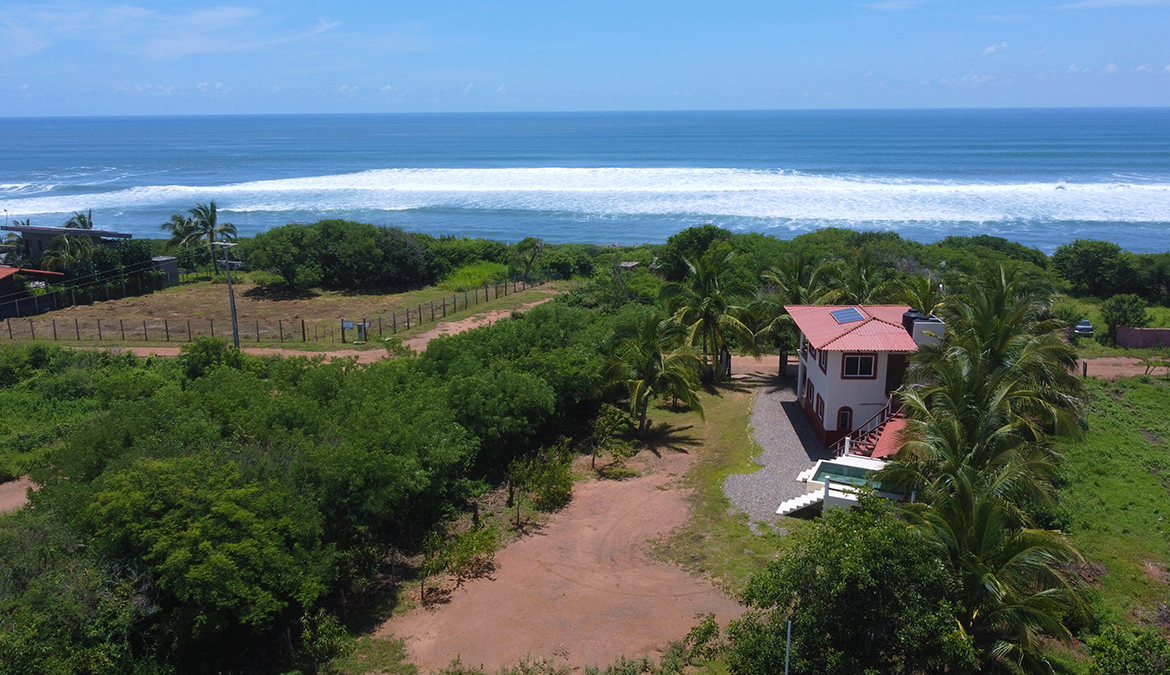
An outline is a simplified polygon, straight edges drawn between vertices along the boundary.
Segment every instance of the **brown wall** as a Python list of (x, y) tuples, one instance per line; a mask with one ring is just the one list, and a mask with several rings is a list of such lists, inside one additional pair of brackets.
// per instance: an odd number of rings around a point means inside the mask
[(1170, 329), (1164, 328), (1136, 328), (1117, 326), (1117, 344), (1122, 347), (1129, 348), (1145, 348), (1170, 347)]

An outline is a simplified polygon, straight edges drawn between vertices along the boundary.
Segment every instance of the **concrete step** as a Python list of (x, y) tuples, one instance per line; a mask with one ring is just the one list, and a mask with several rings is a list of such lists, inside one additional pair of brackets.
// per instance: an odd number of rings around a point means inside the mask
[(796, 498), (788, 500), (780, 505), (776, 512), (777, 515), (784, 516), (824, 501), (825, 495), (825, 489), (821, 488), (814, 492), (807, 493)]

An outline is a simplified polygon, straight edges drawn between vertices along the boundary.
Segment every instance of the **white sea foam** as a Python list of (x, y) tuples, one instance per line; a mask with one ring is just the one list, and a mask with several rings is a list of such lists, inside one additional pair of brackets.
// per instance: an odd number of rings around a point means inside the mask
[(386, 169), (349, 174), (250, 182), (219, 186), (160, 185), (85, 194), (34, 196), (25, 185), (0, 185), (0, 206), (23, 215), (67, 213), (82, 208), (130, 211), (163, 208), (185, 209), (194, 203), (214, 198), (225, 213), (372, 211), (440, 209), (550, 213), (597, 217), (676, 216), (682, 218), (743, 218), (791, 221), (890, 223), (921, 222), (1031, 222), (1074, 221), (1164, 223), (1170, 220), (1170, 183), (974, 182), (863, 177), (829, 177), (786, 171), (692, 168), (512, 168), (504, 169)]

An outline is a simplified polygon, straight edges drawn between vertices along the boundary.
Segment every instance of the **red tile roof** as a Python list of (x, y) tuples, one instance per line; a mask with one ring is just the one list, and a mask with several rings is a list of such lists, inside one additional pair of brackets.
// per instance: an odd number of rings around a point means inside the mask
[[(854, 306), (794, 305), (785, 307), (812, 346), (819, 350), (838, 351), (865, 351), (912, 352), (917, 350), (917, 345), (901, 324), (902, 314), (910, 308), (904, 305), (860, 305)], [(864, 318), (860, 321), (838, 323), (830, 312), (850, 307), (857, 309)]]
[(4, 279), (12, 276), (18, 273), (25, 273), (56, 276), (64, 276), (62, 273), (32, 269), (10, 267), (6, 266), (0, 266), (0, 279)]

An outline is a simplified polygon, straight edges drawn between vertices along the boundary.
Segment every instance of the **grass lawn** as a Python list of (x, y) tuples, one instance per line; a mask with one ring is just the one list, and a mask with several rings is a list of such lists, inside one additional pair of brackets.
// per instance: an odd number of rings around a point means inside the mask
[(1060, 510), (1071, 538), (1089, 563), (1084, 573), (1092, 580), (1094, 602), (1105, 623), (1136, 621), (1170, 629), (1170, 585), (1166, 567), (1170, 559), (1170, 522), (1170, 454), (1164, 444), (1170, 443), (1170, 383), (1164, 379), (1134, 378), (1112, 382), (1090, 380), (1089, 430), (1084, 441), (1064, 444), (1066, 463), (1064, 473), (1065, 483), (1060, 491)]
[[(1082, 358), (1092, 358), (1116, 356), (1129, 356), (1144, 358), (1156, 350), (1136, 350), (1104, 345), (1094, 339), (1077, 339), (1076, 344), (1078, 355)], [(1105, 324), (1100, 312), (1100, 307), (1103, 301), (1095, 298), (1075, 298), (1068, 296), (1058, 296), (1057, 305), (1075, 308), (1081, 317), (1089, 319), (1098, 333), (1105, 332)], [(1152, 320), (1149, 327), (1170, 328), (1170, 307), (1151, 306), (1146, 309)]]
[(723, 484), (728, 475), (751, 473), (761, 468), (751, 460), (761, 451), (752, 438), (750, 430), (751, 405), (756, 389), (756, 384), (739, 381), (714, 389), (701, 397), (706, 419), (693, 412), (673, 413), (666, 409), (654, 409), (651, 416), (657, 428), (675, 428), (692, 425), (697, 434), (699, 458), (684, 480), (693, 490), (693, 513), (687, 523), (654, 543), (653, 551), (659, 557), (673, 562), (694, 573), (708, 575), (728, 591), (735, 594), (741, 591), (751, 574), (763, 568), (768, 561), (779, 557), (787, 544), (786, 531), (810, 525), (805, 521), (788, 519), (777, 532), (764, 527), (758, 536), (750, 530), (746, 513), (732, 513), (732, 506), (723, 491)]
[[(445, 301), (447, 318), (460, 319), (480, 312), (513, 309), (572, 287), (573, 282), (560, 281), (515, 291), (510, 287), (506, 296), (501, 285), (499, 297), (486, 298), (483, 289), (465, 294), (449, 292), (433, 287), (392, 294), (353, 294), (324, 291), (293, 293), (275, 292), (251, 283), (234, 284), (241, 342), (254, 346), (315, 350), (341, 346), (341, 319), (370, 322), (371, 342), (380, 335), (409, 338), (433, 328), (435, 321), (442, 321)], [(0, 339), (21, 340), (37, 339), (78, 344), (99, 345), (99, 319), (101, 342), (129, 346), (155, 345), (188, 341), (188, 324), (193, 335), (231, 336), (231, 322), (226, 284), (201, 281), (187, 283), (145, 295), (78, 305), (42, 314), (32, 319), (12, 319), (0, 328)], [(423, 313), (423, 324), (417, 322), (420, 305)], [(407, 310), (410, 314), (410, 329), (405, 328)], [(348, 331), (347, 342), (352, 342), (356, 334)], [(306, 340), (302, 343), (302, 321)], [(434, 302), (434, 321), (430, 316)], [(380, 349), (380, 344), (365, 346)]]

